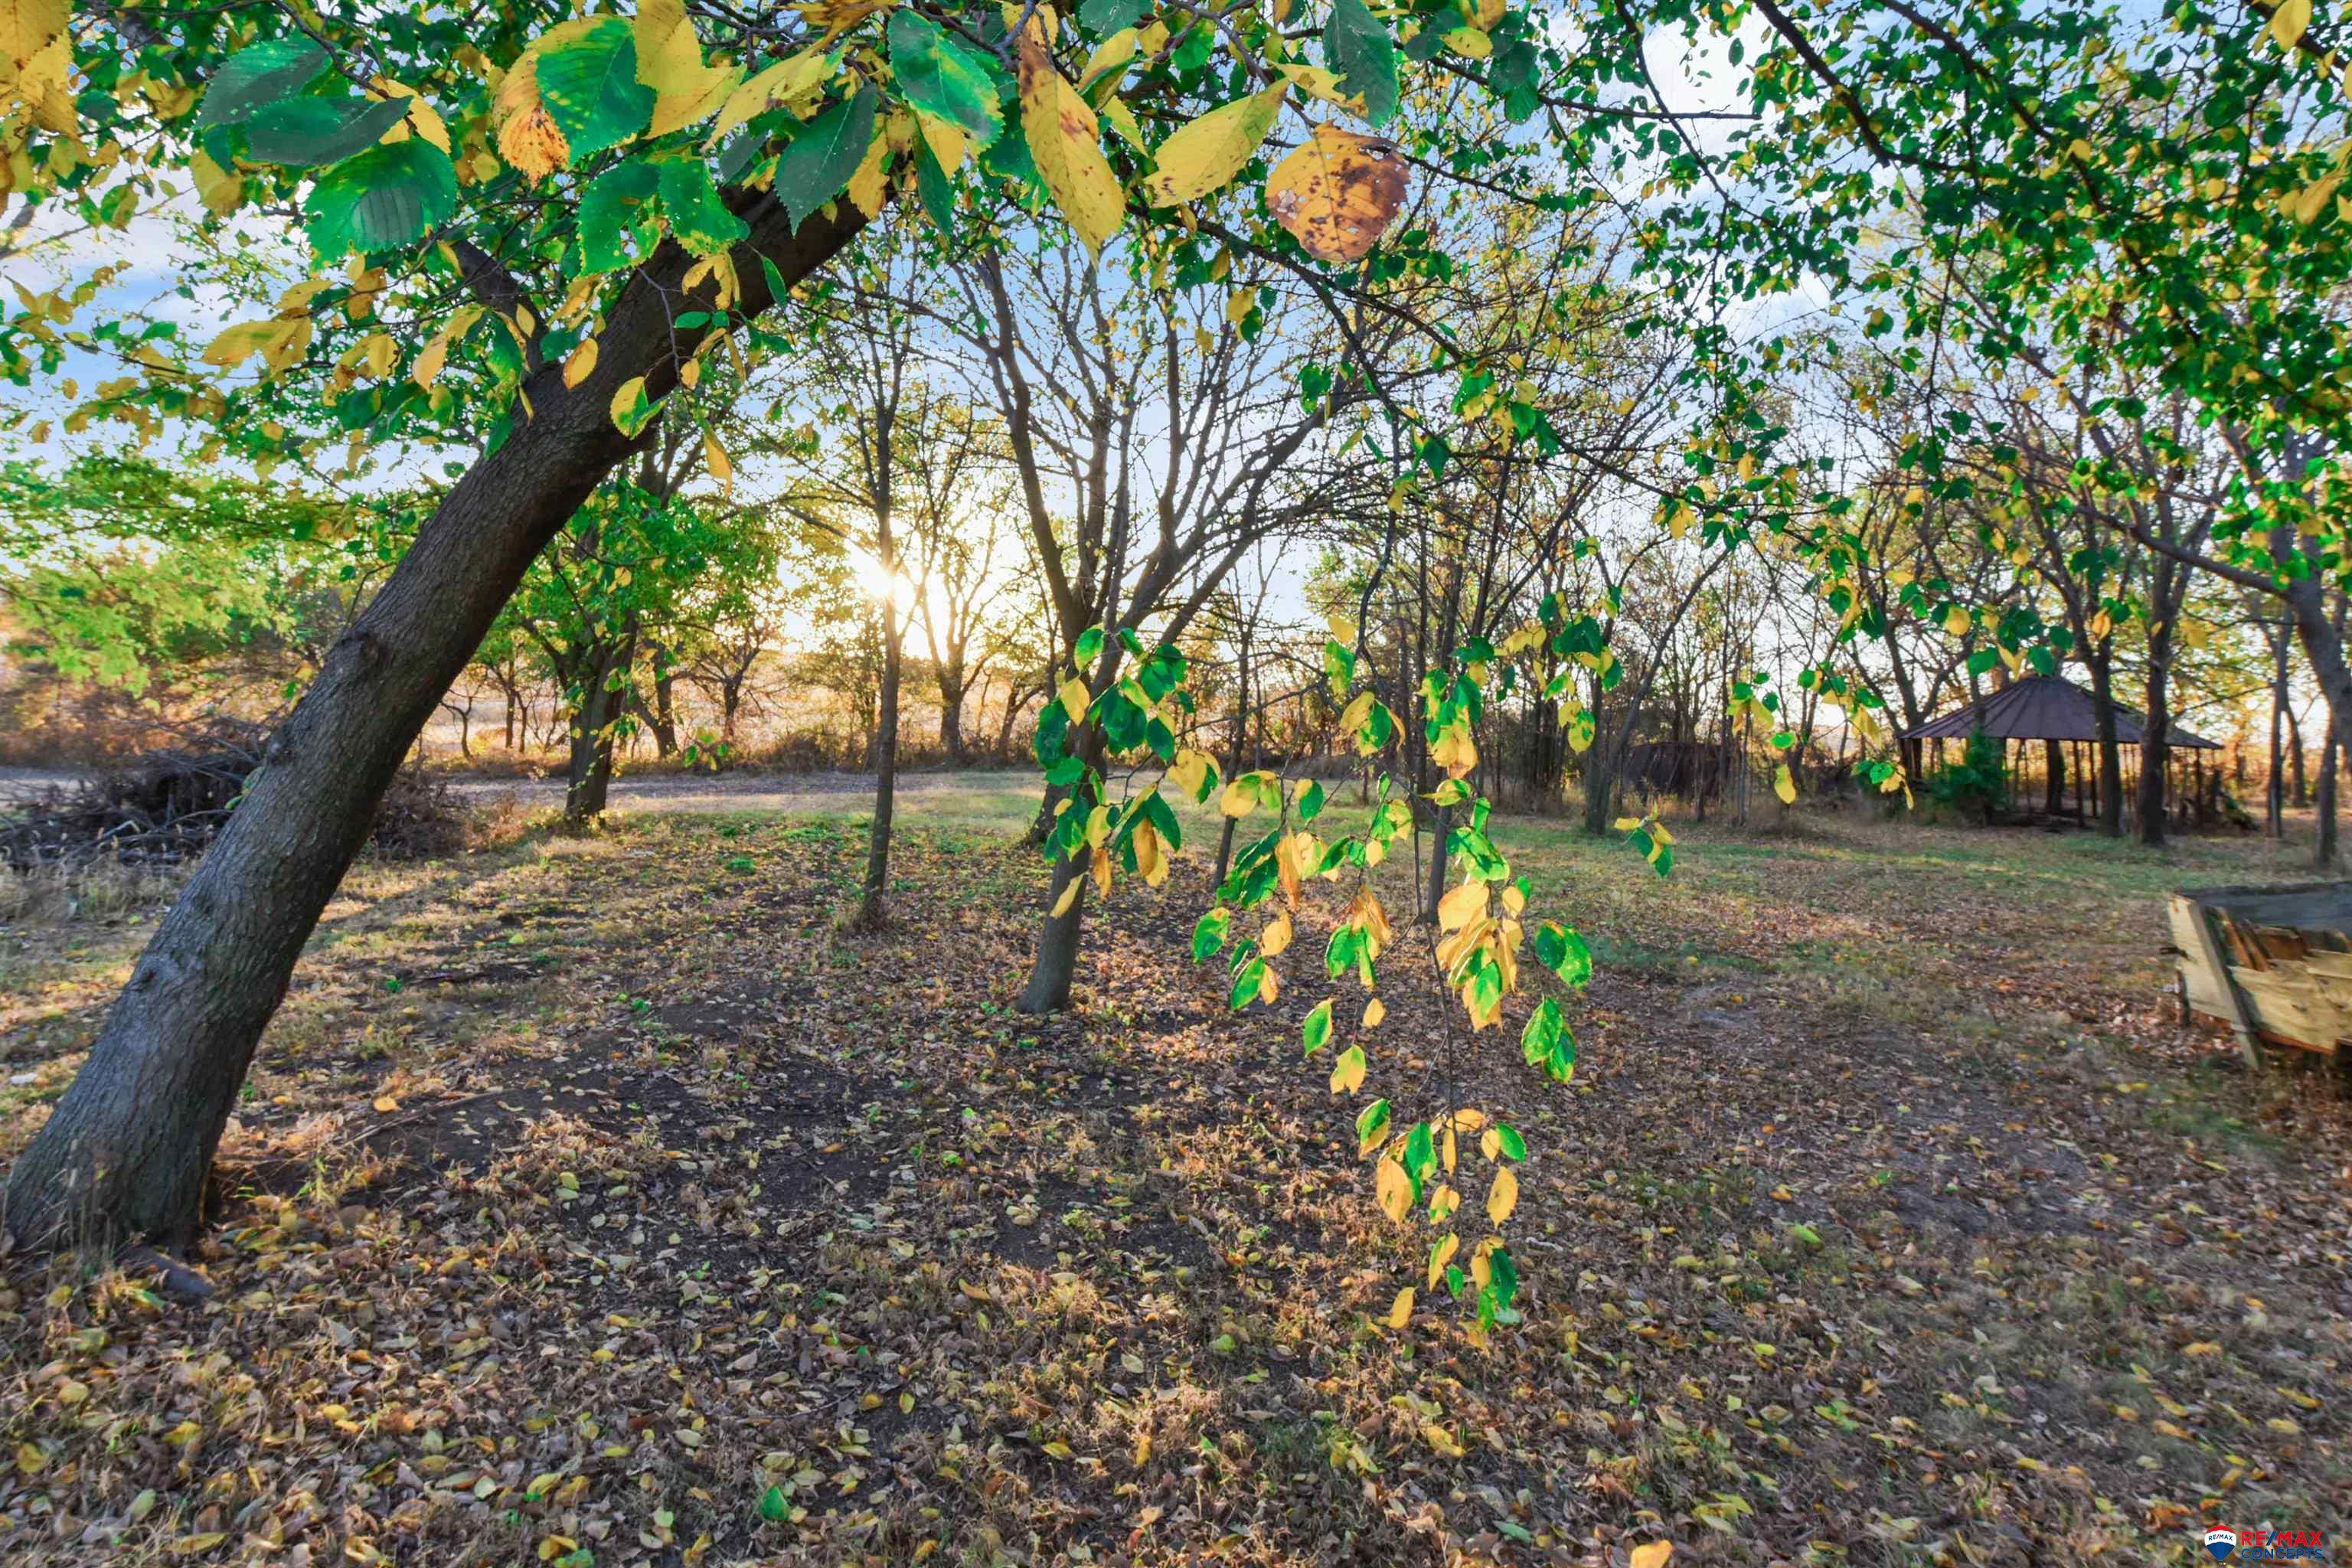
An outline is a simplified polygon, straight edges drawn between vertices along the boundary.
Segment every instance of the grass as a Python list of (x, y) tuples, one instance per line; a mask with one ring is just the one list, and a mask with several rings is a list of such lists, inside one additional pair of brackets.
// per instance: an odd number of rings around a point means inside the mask
[[(263, 1049), (223, 1152), (224, 1199), (197, 1263), (218, 1288), (202, 1306), (174, 1304), (100, 1259), (0, 1263), (0, 1550), (15, 1562), (274, 1561), (776, 1563), (1623, 1562), (1632, 1544), (1671, 1538), (1679, 1563), (2198, 1563), (2209, 1522), (2317, 1526), (2352, 1515), (2346, 1451), (2347, 1108), (2331, 1076), (2295, 1063), (2253, 1076), (2170, 1021), (2161, 895), (2179, 884), (2302, 878), (2294, 847), (2205, 840), (2158, 854), (2090, 839), (1809, 816), (1798, 835), (1681, 826), (1674, 878), (1551, 820), (1505, 819), (1495, 837), (1596, 950), (1591, 992), (1565, 999), (1581, 1054), (1570, 1086), (1535, 1078), (1510, 1035), (1463, 1036), (1404, 951), (1383, 962), (1390, 1019), (1367, 1035), (1345, 984), (1340, 1041), (1367, 1047), (1372, 1093), (1503, 1114), (1531, 1147), (1511, 1235), (1525, 1320), (1483, 1338), (1423, 1276), (1431, 1229), (1378, 1215), (1325, 1056), (1297, 1060), (1335, 892), (1310, 889), (1279, 1000), (1239, 1016), (1183, 952), (1217, 819), (1188, 806), (1186, 869), (1160, 893), (1125, 888), (1092, 922), (1074, 1014), (1042, 1021), (1012, 1013), (1042, 885), (1025, 784), (998, 776), (908, 793), (887, 931), (838, 928), (864, 867), (863, 800), (834, 795), (803, 810), (633, 811), (596, 838), (526, 837), (446, 863), (361, 866), (333, 905)], [(0, 1156), (29, 1136), (69, 1077), (168, 889), (121, 899), (42, 889), (0, 933)], [(1464, 1149), (1465, 1250), (1482, 1231), (1486, 1163)], [(1382, 897), (1410, 906), (1409, 866), (1390, 863)], [(1385, 1326), (1405, 1283), (1423, 1288), (1405, 1328)]]

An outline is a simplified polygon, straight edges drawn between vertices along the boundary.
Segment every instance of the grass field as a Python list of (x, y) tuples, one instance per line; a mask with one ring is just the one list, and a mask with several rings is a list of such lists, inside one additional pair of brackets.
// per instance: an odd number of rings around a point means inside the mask
[[(2301, 847), (2210, 839), (2157, 855), (2080, 835), (1971, 831), (1809, 815), (1779, 834), (1681, 828), (1673, 878), (1551, 820), (1504, 820), (1495, 836), (1596, 950), (1592, 987), (1563, 999), (1582, 1050), (1573, 1084), (1551, 1086), (1519, 1061), (1516, 1025), (1471, 1038), (1399, 953), (1379, 1029), (1360, 1034), (1353, 981), (1338, 988), (1341, 1041), (1364, 1040), (1376, 1091), (1504, 1110), (1530, 1145), (1513, 1235), (1524, 1321), (1480, 1340), (1439, 1290), (1386, 1326), (1433, 1234), (1381, 1216), (1325, 1055), (1298, 1060), (1339, 890), (1310, 886), (1277, 1003), (1229, 1014), (1222, 967), (1188, 961), (1212, 827), (1202, 814), (1165, 889), (1122, 889), (1090, 929), (1075, 1013), (1043, 1022), (1013, 1014), (1044, 868), (1012, 844), (1034, 798), (1015, 777), (909, 795), (889, 930), (852, 935), (837, 921), (862, 866), (863, 800), (846, 792), (782, 811), (639, 809), (587, 841), (529, 832), (454, 862), (362, 865), (332, 906), (262, 1051), (226, 1144), (200, 1305), (79, 1260), (0, 1260), (0, 1553), (12, 1562), (1612, 1563), (1670, 1539), (1677, 1563), (2188, 1563), (2210, 1523), (2330, 1529), (2352, 1518), (2352, 1100), (2328, 1064), (2296, 1060), (2254, 1074), (2172, 1018), (2161, 895), (2183, 884), (2304, 878)], [(170, 886), (116, 878), (16, 889), (0, 941), (0, 1158), (22, 1144), (68, 1081)], [(1410, 865), (1390, 864), (1382, 896), (1409, 908)]]

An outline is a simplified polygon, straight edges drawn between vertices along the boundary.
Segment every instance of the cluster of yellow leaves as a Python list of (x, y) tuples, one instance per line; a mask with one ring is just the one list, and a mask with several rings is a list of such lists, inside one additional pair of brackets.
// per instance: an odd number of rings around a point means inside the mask
[[(1499, 1022), (1501, 998), (1517, 990), (1517, 955), (1525, 936), (1520, 919), (1526, 897), (1516, 885), (1505, 884), (1500, 891), (1501, 913), (1491, 908), (1487, 884), (1473, 879), (1453, 889), (1439, 900), (1438, 921), (1441, 931), (1449, 933), (1437, 945), (1433, 957), (1462, 1000), (1474, 1032)], [(1475, 960), (1482, 952), (1490, 956), (1500, 976), (1499, 993), (1492, 998), (1482, 996), (1475, 984)]]
[(69, 136), (78, 129), (71, 84), (72, 54), (69, 0), (0, 0), (0, 150), (6, 157), (0, 168), (0, 193), (29, 184), (32, 170), (24, 152), (32, 129)]

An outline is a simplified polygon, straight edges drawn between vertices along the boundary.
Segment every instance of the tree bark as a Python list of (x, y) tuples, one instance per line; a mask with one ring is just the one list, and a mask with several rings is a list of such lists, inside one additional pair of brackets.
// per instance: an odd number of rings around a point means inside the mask
[[(1086, 891), (1083, 882), (1088, 869), (1084, 857), (1066, 858), (1056, 855), (1049, 882), (1045, 917), (1041, 927), (1031, 974), (1016, 1003), (1017, 1012), (1038, 1015), (1066, 1010), (1069, 1004), (1081, 942)], [(1106, 746), (1098, 731), (1090, 724), (1085, 728), (1080, 755), (1098, 775), (1107, 761)], [(1058, 914), (1053, 912), (1074, 879), (1082, 882), (1066, 909)]]
[[(898, 743), (903, 635), (897, 611), (886, 602), (884, 608), (884, 653), (877, 734), (873, 752), (877, 779), (866, 870), (856, 921), (861, 927), (877, 926), (886, 919), (885, 900), (887, 889)], [(895, 562), (885, 556), (886, 569), (895, 573)]]
[(2283, 839), (2284, 833), (2284, 816), (2285, 775), (2284, 770), (2284, 719), (2287, 703), (2289, 638), (2286, 626), (2281, 626), (2274, 643), (2275, 658), (2273, 682), (2268, 777), (2265, 795), (2267, 837)]
[[(647, 397), (666, 396), (706, 328), (679, 333), (669, 324), (684, 310), (714, 307), (713, 283), (680, 287), (693, 258), (667, 242), (617, 300), (602, 335), (597, 373), (567, 389), (557, 366), (543, 366), (524, 384), (533, 416), (461, 478), (426, 521), (380, 593), (325, 658), (317, 679), (270, 742), (241, 804), (155, 932), (107, 1017), (85, 1066), (14, 1168), (0, 1217), (19, 1244), (105, 1241), (130, 1235), (177, 1243), (198, 1226), (210, 1163), (261, 1034), (281, 1001), (306, 940), (366, 835), (382, 796), (437, 701), (470, 658), (535, 555), (637, 443), (613, 427), (608, 407), (624, 382), (643, 374)], [(788, 287), (833, 258), (864, 224), (850, 202), (793, 233), (772, 197), (750, 194), (736, 199), (753, 233), (737, 254), (744, 314), (772, 304), (759, 253), (768, 256)]]
[(2090, 665), (2095, 701), (2098, 764), (2098, 830), (2103, 837), (2120, 837), (2123, 833), (2123, 795), (2120, 769), (2120, 747), (2116, 713), (2112, 695), (2112, 644), (2103, 639), (2095, 650)]

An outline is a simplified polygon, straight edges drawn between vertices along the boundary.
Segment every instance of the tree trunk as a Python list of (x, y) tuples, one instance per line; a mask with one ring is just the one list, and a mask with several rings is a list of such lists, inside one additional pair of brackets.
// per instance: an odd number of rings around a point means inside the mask
[[(876, 740), (873, 752), (877, 779), (874, 808), (869, 836), (869, 851), (856, 924), (871, 928), (884, 922), (894, 808), (898, 738), (903, 636), (897, 612), (886, 602), (884, 608), (884, 653)], [(895, 563), (885, 554), (886, 570), (895, 572)]]
[[(1032, 973), (1015, 1005), (1017, 1012), (1036, 1015), (1061, 1011), (1068, 1007), (1081, 942), (1087, 892), (1082, 881), (1088, 870), (1085, 858), (1063, 858), (1057, 854), (1049, 880), (1045, 917), (1040, 930)], [(1089, 767), (1099, 773), (1108, 759), (1104, 742), (1097, 731), (1089, 724), (1083, 735), (1081, 754)], [(1075, 879), (1082, 883), (1066, 910), (1053, 913), (1065, 891)]]
[(656, 744), (657, 759), (667, 759), (679, 750), (674, 695), (674, 671), (669, 663), (667, 649), (656, 643), (648, 648), (653, 676), (653, 700), (647, 717)]
[(2323, 747), (2321, 770), (2316, 784), (2315, 809), (2317, 819), (2317, 832), (2314, 859), (2315, 867), (2323, 870), (2334, 868), (2337, 856), (2338, 827), (2336, 811), (2339, 749), (2331, 728)]
[[(366, 835), (381, 798), (439, 699), (463, 669), (533, 558), (635, 444), (613, 426), (608, 409), (619, 386), (642, 374), (647, 397), (666, 396), (706, 328), (678, 333), (670, 324), (683, 308), (711, 309), (713, 285), (680, 288), (692, 257), (666, 242), (613, 308), (595, 374), (567, 389), (556, 366), (542, 367), (524, 384), (534, 413), (445, 496), (378, 595), (330, 651), (315, 681), (268, 744), (241, 803), (156, 931), (108, 1016), (85, 1066), (14, 1168), (0, 1215), (19, 1243), (102, 1241), (127, 1235), (179, 1242), (197, 1227), (210, 1161), (263, 1030), (281, 1001), (305, 942)], [(759, 251), (765, 251), (788, 287), (835, 256), (864, 223), (851, 202), (793, 234), (773, 197), (755, 195), (740, 202), (753, 228), (737, 265), (746, 315), (771, 304)]]
[(2112, 645), (2104, 641), (2097, 647), (2090, 665), (2095, 701), (2099, 795), (2098, 818), (2100, 834), (2110, 838), (2122, 837), (2124, 803), (2120, 769), (2120, 748), (2116, 708), (2112, 697)]
[(2299, 717), (2291, 702), (2284, 709), (2287, 729), (2287, 755), (2293, 804), (2299, 808), (2310, 804), (2304, 745), (2300, 732)]
[(575, 834), (589, 827), (605, 811), (613, 771), (615, 731), (626, 701), (625, 692), (612, 686), (615, 675), (626, 670), (631, 661), (628, 643), (603, 646), (587, 658), (581, 695), (572, 721), (563, 827)]
[(2061, 815), (2063, 808), (2063, 795), (2067, 781), (2063, 742), (2056, 740), (2045, 741), (2045, 812), (2053, 817)]
[[(1245, 736), (1248, 731), (1250, 647), (1249, 627), (1245, 622), (1239, 645), (1240, 658), (1237, 663), (1236, 709), (1229, 749), (1223, 765), (1223, 781), (1228, 784), (1240, 773)], [(1229, 816), (1223, 816), (1212, 889), (1222, 886), (1228, 874), (1238, 820)]]
[(2276, 637), (2270, 730), (2269, 774), (2265, 795), (2266, 808), (2265, 835), (2277, 839), (2284, 837), (2284, 718), (2287, 703), (2289, 639), (2285, 626), (2281, 626)]
[[(2167, 836), (2166, 783), (2169, 762), (2168, 674), (2172, 650), (2172, 616), (2159, 608), (2160, 623), (2148, 638), (2148, 672), (2147, 685), (2147, 720), (2143, 734), (2137, 795), (2137, 837), (2144, 846), (2162, 847)], [(2158, 588), (2155, 598), (2160, 607), (2165, 602), (2162, 571), (2167, 563), (2159, 563)]]
[(940, 692), (940, 733), (942, 748), (947, 761), (953, 765), (961, 765), (968, 761), (962, 721), (967, 691), (961, 666), (942, 666), (939, 679)]

